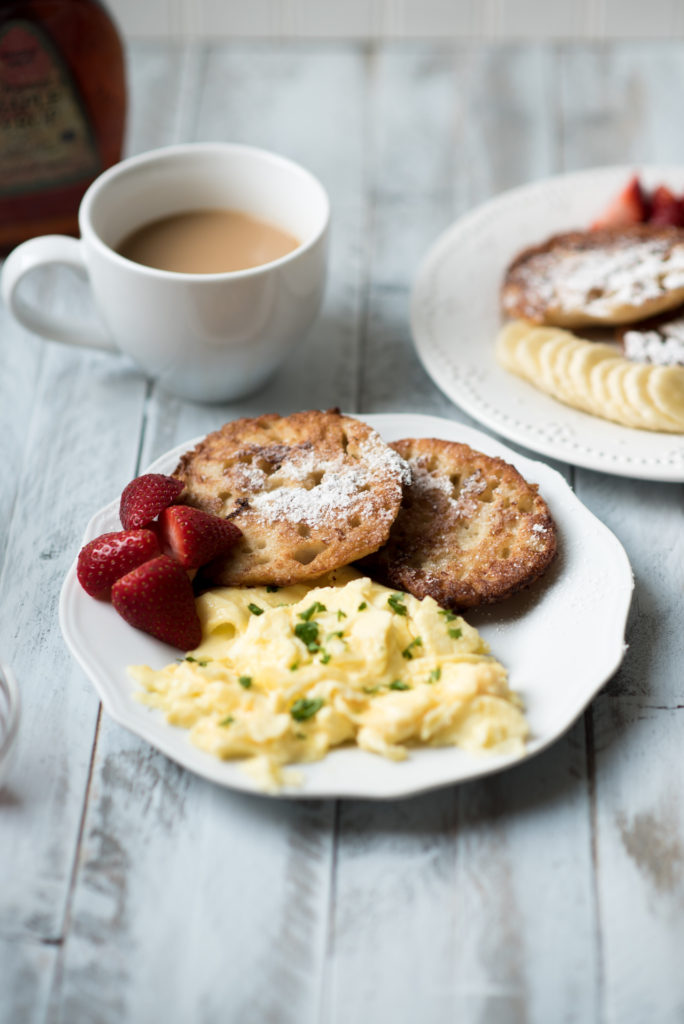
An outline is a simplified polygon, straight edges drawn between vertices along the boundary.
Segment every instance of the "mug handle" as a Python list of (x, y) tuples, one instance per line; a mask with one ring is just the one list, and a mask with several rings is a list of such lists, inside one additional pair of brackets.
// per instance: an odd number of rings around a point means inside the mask
[(72, 237), (59, 235), (46, 235), (23, 242), (9, 254), (2, 269), (1, 289), (3, 301), (15, 318), (24, 326), (40, 336), (72, 345), (113, 352), (120, 351), (103, 329), (95, 325), (84, 326), (76, 323), (60, 322), (48, 313), (28, 303), (18, 293), (19, 284), (25, 275), (36, 268), (56, 264), (71, 266), (83, 277), (88, 278), (87, 270), (83, 256), (82, 242)]

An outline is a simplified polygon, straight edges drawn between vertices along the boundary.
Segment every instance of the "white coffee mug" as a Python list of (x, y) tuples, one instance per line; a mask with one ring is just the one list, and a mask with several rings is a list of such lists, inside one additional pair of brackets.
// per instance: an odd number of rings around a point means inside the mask
[[(124, 352), (167, 390), (185, 398), (204, 401), (228, 400), (251, 392), (265, 383), (318, 314), (325, 286), (329, 201), (323, 186), (306, 169), (276, 154), (243, 145), (220, 143), (191, 143), (156, 150), (122, 161), (99, 176), (84, 194), (79, 211), (80, 240), (60, 235), (38, 237), (23, 243), (9, 254), (2, 272), (2, 297), (14, 316), (27, 328), (45, 337), (70, 344)], [(125, 237), (142, 225), (170, 215), (205, 208), (236, 209), (281, 228), (301, 241), (297, 248), (277, 260), (245, 270), (210, 274), (189, 274), (154, 269), (126, 259), (115, 250)], [(86, 271), (105, 330), (67, 322), (27, 303), (17, 288), (24, 275), (35, 268), (58, 262)]]

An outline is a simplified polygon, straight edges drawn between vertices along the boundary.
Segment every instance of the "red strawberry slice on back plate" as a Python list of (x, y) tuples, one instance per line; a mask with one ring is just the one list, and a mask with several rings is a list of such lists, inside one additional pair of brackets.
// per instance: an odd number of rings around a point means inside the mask
[(602, 212), (591, 225), (591, 230), (602, 228), (621, 228), (644, 222), (649, 218), (649, 205), (648, 198), (640, 183), (638, 176), (634, 175), (627, 184), (607, 205)]
[(161, 555), (135, 568), (112, 586), (112, 603), (119, 614), (131, 625), (181, 650), (189, 650), (198, 646), (202, 639), (201, 625), (196, 608), (192, 585), (186, 572), (178, 562), (166, 555)]
[(225, 556), (242, 536), (242, 531), (230, 521), (204, 512), (190, 506), (182, 505), (173, 505), (161, 511), (158, 528), (160, 537), (167, 551), (186, 569), (198, 568), (217, 558)]
[(651, 210), (648, 222), (656, 225), (680, 227), (684, 225), (684, 203), (666, 186), (661, 184), (654, 191), (651, 198)]
[(174, 477), (153, 473), (141, 475), (130, 482), (122, 492), (120, 504), (120, 518), (124, 529), (133, 529), (147, 526), (157, 517), (162, 510), (172, 504), (178, 497), (183, 489), (183, 483)]

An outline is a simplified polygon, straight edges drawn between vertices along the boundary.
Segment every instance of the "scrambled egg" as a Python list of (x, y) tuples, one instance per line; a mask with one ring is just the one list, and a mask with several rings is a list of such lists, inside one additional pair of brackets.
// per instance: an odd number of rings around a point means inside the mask
[(508, 687), (506, 669), (489, 654), (488, 646), (473, 627), (429, 598), (420, 600), (377, 584), (348, 568), (330, 574), (315, 586), (223, 588), (207, 592), (197, 600), (204, 640), (196, 650), (159, 671), (140, 665), (128, 670), (142, 688), (141, 701), (164, 711), (169, 723), (190, 729), (190, 737), (197, 746), (221, 758), (247, 758), (250, 772), (264, 788), (276, 788), (283, 780), (282, 765), (319, 759), (331, 748), (347, 742), (389, 758), (404, 759), (409, 744), (456, 745), (472, 751), (522, 752), (527, 729), (519, 698)]

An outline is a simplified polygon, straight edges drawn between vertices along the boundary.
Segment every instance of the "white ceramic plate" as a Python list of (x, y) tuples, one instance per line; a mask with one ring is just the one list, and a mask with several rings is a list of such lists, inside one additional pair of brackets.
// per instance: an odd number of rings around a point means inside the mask
[[(364, 417), (388, 441), (406, 437), (433, 436), (459, 441), (512, 462), (529, 481), (538, 483), (559, 528), (560, 555), (545, 577), (530, 590), (502, 604), (466, 616), (486, 637), (494, 654), (509, 668), (511, 685), (523, 695), (532, 735), (525, 756), (536, 754), (565, 732), (619, 665), (624, 651), (624, 629), (634, 582), (626, 554), (616, 537), (581, 504), (561, 475), (547, 465), (524, 458), (484, 434), (448, 420), (416, 415), (380, 415)], [(191, 745), (186, 730), (166, 724), (162, 713), (144, 706), (133, 697), (137, 686), (126, 675), (126, 665), (146, 663), (158, 669), (178, 656), (178, 651), (126, 625), (109, 604), (90, 599), (77, 582), (74, 563), (67, 576), (61, 593), (60, 624), (67, 644), (97, 690), (106, 710), (114, 719), (187, 768), (218, 783), (241, 790), (254, 790), (253, 784), (236, 762), (223, 762)], [(304, 787), (282, 792), (289, 796), (394, 798), (480, 776), (517, 763), (519, 759), (470, 754), (454, 748), (413, 750), (407, 760), (398, 764), (352, 747), (335, 750), (321, 761), (304, 767)], [(88, 525), (83, 543), (102, 533), (119, 527), (117, 500), (96, 514)], [(160, 457), (149, 470), (168, 473), (176, 466), (179, 455), (197, 443), (193, 440)]]
[(499, 367), (494, 358), (494, 341), (500, 325), (499, 289), (506, 266), (518, 251), (555, 233), (586, 226), (636, 170), (648, 189), (665, 182), (679, 193), (684, 189), (684, 167), (605, 167), (556, 177), (503, 193), (458, 220), (435, 243), (421, 265), (413, 289), (411, 303), (412, 330), (419, 357), (435, 382), (454, 402), (484, 425), (532, 450), (572, 464), (619, 475), (662, 481), (684, 482), (684, 436), (630, 429), (570, 408)]

